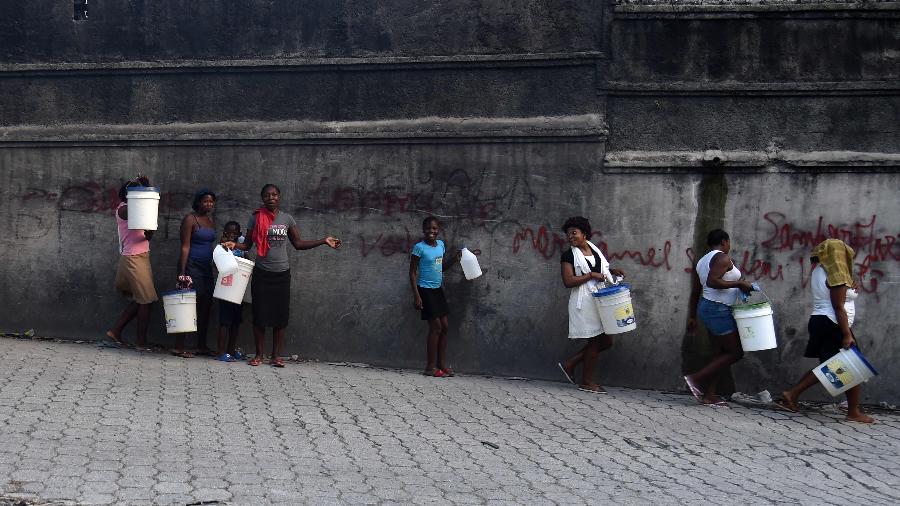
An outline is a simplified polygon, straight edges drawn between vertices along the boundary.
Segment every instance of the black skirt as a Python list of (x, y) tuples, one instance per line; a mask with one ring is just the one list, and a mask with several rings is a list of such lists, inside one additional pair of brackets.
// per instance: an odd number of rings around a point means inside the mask
[(421, 312), (421, 320), (430, 320), (448, 315), (448, 305), (442, 288), (432, 288), (417, 287), (423, 304), (423, 308)]
[[(822, 364), (839, 352), (842, 347), (843, 335), (838, 324), (833, 322), (828, 316), (822, 315), (812, 315), (808, 321), (809, 340), (803, 357), (817, 358)], [(859, 348), (859, 342), (855, 345)]]
[(279, 272), (268, 271), (255, 267), (251, 279), (253, 326), (262, 327), (284, 328), (288, 325), (290, 309), (290, 296), (291, 274), (290, 270)]

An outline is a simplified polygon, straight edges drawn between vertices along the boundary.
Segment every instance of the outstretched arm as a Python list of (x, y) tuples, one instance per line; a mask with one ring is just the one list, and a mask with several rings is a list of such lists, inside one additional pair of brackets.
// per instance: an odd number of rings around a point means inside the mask
[(327, 245), (333, 249), (338, 249), (341, 245), (341, 241), (338, 239), (330, 236), (317, 240), (303, 240), (302, 241), (298, 227), (292, 225), (288, 230), (288, 237), (293, 247), (298, 250), (309, 250), (323, 245)]

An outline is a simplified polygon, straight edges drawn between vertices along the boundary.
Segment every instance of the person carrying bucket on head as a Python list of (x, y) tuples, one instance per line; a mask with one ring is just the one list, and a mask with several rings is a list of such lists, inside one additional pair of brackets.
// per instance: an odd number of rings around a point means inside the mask
[(153, 235), (153, 230), (128, 229), (128, 206), (126, 201), (129, 188), (150, 186), (149, 179), (140, 173), (136, 179), (127, 182), (120, 187), (118, 194), (120, 202), (115, 213), (118, 230), (119, 248), (120, 255), (115, 278), (115, 287), (130, 301), (113, 327), (105, 333), (117, 345), (123, 344), (122, 333), (126, 325), (137, 316), (137, 332), (136, 347), (141, 350), (147, 350), (147, 332), (152, 303), (159, 299), (153, 283), (152, 269), (149, 257), (150, 246), (149, 242)]
[[(859, 294), (852, 276), (855, 251), (840, 239), (827, 239), (815, 246), (810, 259), (815, 265), (811, 273), (810, 286), (813, 302), (813, 307), (808, 323), (809, 338), (804, 357), (817, 358), (822, 365), (842, 349), (858, 346), (856, 337), (851, 329), (855, 318), (855, 300)], [(777, 405), (791, 412), (799, 412), (797, 401), (802, 393), (818, 382), (813, 372), (807, 371), (791, 389), (782, 392), (782, 399), (775, 401)], [(856, 385), (845, 392), (848, 404), (847, 420), (863, 423), (873, 423), (874, 419), (864, 413), (860, 407), (861, 385)]]
[(749, 293), (753, 290), (751, 283), (741, 279), (742, 274), (728, 254), (730, 250), (730, 237), (724, 230), (716, 229), (709, 232), (707, 236), (707, 245), (712, 249), (696, 263), (690, 306), (691, 311), (687, 326), (689, 332), (694, 332), (698, 316), (709, 332), (717, 349), (716, 355), (700, 370), (683, 377), (693, 397), (702, 404), (713, 406), (727, 406), (726, 402), (715, 394), (719, 378), (723, 370), (742, 359), (743, 355), (737, 324), (732, 313), (732, 306), (737, 302), (740, 292)]
[(578, 385), (580, 390), (599, 394), (606, 393), (605, 389), (594, 381), (594, 370), (600, 352), (612, 347), (613, 337), (605, 333), (598, 307), (592, 297), (591, 292), (604, 287), (606, 281), (613, 281), (613, 276), (624, 277), (625, 273), (619, 269), (611, 269), (607, 260), (597, 247), (589, 239), (592, 233), (590, 222), (585, 217), (577, 216), (566, 220), (562, 227), (571, 247), (563, 252), (561, 258), (561, 275), (564, 286), (571, 289), (568, 306), (569, 326), (569, 339), (587, 340), (579, 352), (567, 360), (557, 364), (569, 382), (575, 384), (575, 367), (582, 364), (582, 380)]

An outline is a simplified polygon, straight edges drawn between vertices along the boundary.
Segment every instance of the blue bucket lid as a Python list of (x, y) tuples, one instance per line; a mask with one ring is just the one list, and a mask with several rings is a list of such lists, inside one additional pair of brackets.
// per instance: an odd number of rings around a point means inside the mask
[(143, 192), (153, 192), (160, 193), (160, 189), (157, 187), (134, 186), (133, 186), (127, 188), (127, 191), (132, 192), (130, 191)]
[(593, 297), (603, 297), (612, 295), (629, 290), (630, 289), (630, 285), (624, 283), (603, 288), (593, 293)]
[(851, 346), (850, 351), (854, 352), (856, 355), (865, 366), (871, 370), (874, 375), (878, 375), (879, 374), (875, 368), (871, 365), (856, 346)]
[(165, 297), (166, 296), (173, 295), (194, 294), (196, 293), (196, 290), (190, 289), (186, 289), (188, 290), (174, 290), (162, 293), (161, 296)]

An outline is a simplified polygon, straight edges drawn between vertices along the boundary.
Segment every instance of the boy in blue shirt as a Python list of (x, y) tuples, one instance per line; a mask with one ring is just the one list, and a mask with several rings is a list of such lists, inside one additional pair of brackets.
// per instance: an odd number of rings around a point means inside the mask
[[(442, 287), (442, 274), (446, 249), (443, 241), (436, 238), (440, 231), (440, 223), (437, 218), (430, 216), (423, 221), (423, 240), (414, 245), (410, 260), (409, 276), (414, 296), (414, 306), (421, 311), (421, 319), (428, 321), (429, 327), (427, 338), (427, 363), (424, 374), (430, 376), (438, 377), (453, 376), (453, 372), (446, 364), (448, 321), (448, 307)], [(459, 261), (461, 255), (457, 253), (453, 259), (451, 265)]]

